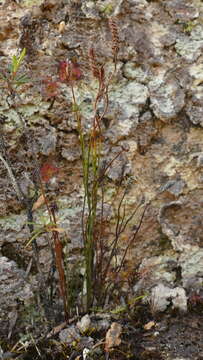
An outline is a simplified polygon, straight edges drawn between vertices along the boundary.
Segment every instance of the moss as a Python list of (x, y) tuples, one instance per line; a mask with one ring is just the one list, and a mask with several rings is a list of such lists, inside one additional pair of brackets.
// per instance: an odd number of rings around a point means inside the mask
[(43, 2), (43, 0), (24, 0), (22, 4), (23, 6), (27, 6), (27, 7), (35, 5), (41, 5)]
[(196, 25), (194, 22), (190, 21), (186, 22), (188, 23), (184, 23), (183, 28), (184, 28), (184, 32), (187, 33), (191, 33), (191, 32)]
[(114, 8), (112, 4), (113, 3), (110, 3), (108, 4), (102, 8), (101, 12), (106, 15), (111, 15), (113, 12)]

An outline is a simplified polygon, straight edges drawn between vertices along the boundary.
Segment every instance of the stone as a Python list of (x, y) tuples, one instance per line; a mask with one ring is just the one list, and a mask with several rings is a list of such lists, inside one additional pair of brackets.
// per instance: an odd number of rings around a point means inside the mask
[(147, 70), (142, 69), (142, 67), (138, 66), (137, 62), (132, 62), (128, 61), (128, 62), (124, 64), (123, 69), (123, 74), (127, 79), (132, 80), (136, 80), (140, 83), (147, 83), (149, 80), (149, 75), (147, 71)]
[(166, 6), (167, 9), (173, 17), (179, 20), (187, 22), (188, 21), (196, 18), (199, 16), (199, 12), (195, 5), (189, 2), (187, 2), (184, 0), (170, 0), (172, 1), (168, 1), (165, 6)]
[(40, 144), (40, 151), (42, 154), (47, 156), (53, 154), (55, 152), (57, 139), (56, 133), (50, 133), (46, 135), (41, 137), (38, 141)]
[(176, 196), (178, 196), (182, 193), (185, 186), (186, 185), (184, 181), (180, 180), (171, 180), (169, 181), (161, 187), (160, 192), (167, 191)]
[(87, 314), (83, 316), (80, 321), (77, 322), (77, 325), (76, 325), (82, 335), (83, 334), (85, 333), (90, 329), (91, 325), (91, 320), (89, 315)]
[(81, 336), (79, 332), (79, 331), (75, 325), (72, 325), (60, 331), (59, 335), (60, 341), (67, 344), (71, 344), (76, 341), (79, 342), (81, 340)]
[(185, 105), (185, 94), (183, 90), (181, 88), (176, 81), (171, 81), (167, 83), (164, 82), (156, 89), (150, 91), (151, 108), (158, 119), (165, 121), (168, 121), (176, 117), (177, 115)]
[(65, 134), (61, 134), (60, 143), (62, 149), (61, 152), (62, 157), (69, 161), (74, 161), (79, 159), (81, 155), (80, 152), (78, 137), (77, 136), (73, 134), (69, 134), (65, 136), (63, 135)]
[(10, 312), (10, 310), (16, 307), (17, 309), (18, 300), (25, 304), (23, 305), (29, 304), (29, 302), (33, 301), (34, 295), (32, 291), (31, 286), (26, 280), (26, 273), (21, 269), (19, 269), (16, 263), (1, 255), (0, 260), (0, 306), (1, 310), (0, 315), (0, 322), (8, 319), (8, 315)]
[(177, 309), (182, 312), (186, 312), (187, 310), (187, 297), (184, 289), (180, 287), (177, 287), (172, 289), (162, 284), (159, 284), (153, 288), (151, 292), (150, 301), (151, 311), (155, 313), (161, 311), (161, 312), (165, 311), (170, 304), (172, 304), (172, 308)]
[(188, 288), (194, 289), (199, 286), (201, 287), (200, 285), (203, 280), (203, 249), (200, 249), (197, 247), (186, 252), (181, 254), (179, 259), (179, 263), (181, 266), (182, 272), (181, 270), (183, 286), (186, 287), (190, 287)]
[(186, 36), (183, 36), (177, 39), (175, 46), (177, 53), (184, 59), (189, 63), (191, 63), (198, 59), (198, 58), (201, 54), (203, 46), (203, 29), (202, 25), (198, 25), (191, 31), (191, 35), (190, 37)]
[(171, 254), (151, 257), (143, 260), (138, 269), (139, 279), (133, 288), (134, 292), (136, 293), (142, 290), (143, 291), (150, 288), (160, 282), (169, 285), (174, 284), (176, 279), (176, 269), (178, 265), (177, 256), (171, 252)]
[(191, 122), (196, 125), (201, 125), (199, 126), (203, 127), (203, 110), (201, 106), (195, 105), (190, 104), (187, 108), (187, 113), (189, 117)]

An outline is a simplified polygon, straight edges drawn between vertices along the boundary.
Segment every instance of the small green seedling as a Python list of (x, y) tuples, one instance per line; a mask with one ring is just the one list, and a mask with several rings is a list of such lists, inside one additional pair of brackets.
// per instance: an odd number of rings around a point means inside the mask
[(21, 52), (19, 56), (13, 55), (11, 62), (8, 67), (8, 68), (7, 72), (0, 73), (0, 77), (6, 82), (8, 87), (10, 90), (11, 91), (13, 87), (18, 87), (30, 81), (26, 74), (22, 74), (22, 73), (17, 76), (17, 72), (18, 73), (26, 54), (26, 49), (24, 48)]
[(12, 62), (10, 66), (10, 70), (13, 75), (14, 76), (15, 76), (26, 54), (26, 49), (24, 48), (21, 52), (19, 56), (13, 55), (12, 60)]

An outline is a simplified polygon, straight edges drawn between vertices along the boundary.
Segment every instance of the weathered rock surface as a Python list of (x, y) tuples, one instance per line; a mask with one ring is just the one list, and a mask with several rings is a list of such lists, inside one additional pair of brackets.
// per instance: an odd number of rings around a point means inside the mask
[[(1, 309), (0, 313), (1, 331), (9, 331), (8, 320), (9, 316), (15, 309), (17, 313), (18, 302), (24, 303), (24, 305), (29, 305), (33, 300), (34, 295), (32, 291), (31, 287), (29, 283), (26, 279), (26, 273), (21, 269), (19, 269), (16, 263), (1, 255), (0, 260), (0, 309)], [(15, 322), (13, 325), (15, 326)]]
[(187, 299), (185, 291), (183, 288), (178, 288), (178, 287), (171, 289), (170, 288), (163, 285), (164, 284), (160, 284), (153, 288), (152, 291), (150, 300), (150, 304), (153, 312), (162, 311), (166, 310), (166, 309), (172, 302), (172, 307), (181, 311), (182, 312), (186, 312), (187, 310)]
[[(89, 131), (93, 113), (91, 101), (96, 84), (87, 67), (86, 52), (90, 44), (94, 44), (99, 61), (105, 64), (109, 74), (113, 69), (111, 62), (111, 38), (107, 23), (109, 16), (117, 14), (120, 40), (118, 58), (118, 71), (109, 88), (109, 108), (102, 125), (105, 144), (103, 151), (104, 160), (111, 160), (121, 152), (114, 164), (106, 174), (109, 182), (108, 195), (109, 204), (113, 193), (112, 188), (122, 180), (130, 185), (126, 200), (126, 211), (133, 211), (142, 197), (150, 205), (127, 260), (133, 270), (138, 269), (139, 278), (134, 279), (133, 287), (135, 294), (148, 290), (153, 292), (163, 286), (168, 295), (164, 297), (162, 305), (157, 305), (157, 310), (164, 310), (169, 305), (186, 310), (187, 297), (192, 292), (201, 292), (203, 277), (203, 237), (202, 233), (203, 197), (202, 187), (203, 179), (203, 86), (202, 50), (203, 46), (203, 6), (200, 0), (169, 0), (161, 1), (131, 0), (35, 1), (34, 5), (28, 0), (17, 2), (5, 0), (0, 5), (0, 73), (5, 72), (11, 58), (19, 48), (27, 47), (27, 54), (22, 71), (27, 71), (32, 83), (17, 101), (19, 113), (25, 118), (30, 128), (29, 141), (27, 145), (19, 114), (15, 110), (14, 99), (7, 99), (4, 88), (0, 87), (0, 133), (4, 138), (7, 155), (23, 191), (32, 197), (34, 190), (34, 174), (36, 170), (33, 149), (40, 165), (50, 161), (60, 170), (47, 186), (50, 198), (58, 203), (58, 225), (64, 229), (65, 248), (71, 259), (75, 259), (83, 245), (80, 224), (83, 202), (82, 175), (77, 128), (71, 105), (71, 89), (61, 84), (60, 93), (53, 104), (43, 96), (42, 87), (43, 79), (51, 76), (57, 81), (58, 62), (75, 56), (85, 76), (74, 91), (84, 116), (85, 130)], [(8, 299), (1, 303), (3, 314), (7, 315), (18, 297), (25, 299), (33, 294), (24, 279), (24, 272), (32, 255), (31, 249), (23, 249), (30, 237), (25, 207), (19, 203), (3, 162), (0, 160), (0, 242), (2, 277), (0, 298)], [(46, 235), (42, 232), (38, 239), (41, 265), (51, 264), (51, 257)], [(35, 228), (40, 229), (49, 223), (48, 215), (43, 206), (34, 212)], [(60, 338), (72, 339), (70, 334), (64, 331)], [(178, 303), (177, 297), (181, 298), (182, 304)], [(113, 218), (113, 208), (109, 217)], [(130, 292), (128, 287), (124, 292)]]

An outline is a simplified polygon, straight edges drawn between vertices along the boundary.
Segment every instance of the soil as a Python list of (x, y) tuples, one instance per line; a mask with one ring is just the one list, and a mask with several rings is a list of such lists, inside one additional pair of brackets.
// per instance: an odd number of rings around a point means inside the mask
[[(122, 327), (121, 345), (115, 347), (108, 353), (104, 350), (106, 331), (93, 331), (85, 334), (79, 341), (75, 341), (70, 345), (60, 342), (57, 331), (56, 334), (50, 337), (47, 334), (34, 339), (34, 334), (31, 342), (22, 341), (20, 344), (8, 344), (6, 340), (2, 346), (4, 352), (1, 358), (4, 360), (12, 359), (25, 360), (42, 360), (84, 359), (83, 352), (85, 347), (84, 343), (88, 341), (90, 336), (93, 340), (94, 344), (90, 350), (89, 356), (85, 359), (124, 360), (124, 359), (143, 360), (173, 360), (177, 359), (186, 360), (203, 360), (203, 308), (202, 303), (199, 304), (191, 304), (189, 311), (184, 314), (168, 309), (165, 313), (152, 314), (149, 309), (148, 305), (139, 304), (135, 308), (135, 313), (132, 315), (132, 311), (116, 315), (108, 313), (112, 322), (118, 322)], [(103, 313), (92, 314), (90, 314), (91, 320), (103, 318)], [(14, 330), (13, 339), (19, 335)], [(12, 346), (14, 350), (11, 351)]]

